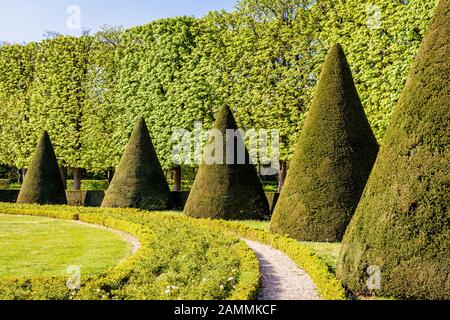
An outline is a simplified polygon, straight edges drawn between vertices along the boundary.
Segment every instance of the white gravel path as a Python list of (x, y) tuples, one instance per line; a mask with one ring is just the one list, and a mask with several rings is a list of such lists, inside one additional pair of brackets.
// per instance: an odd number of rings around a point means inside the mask
[(255, 252), (260, 264), (260, 270), (263, 278), (261, 290), (257, 300), (319, 300), (321, 299), (316, 289), (314, 284), (308, 274), (297, 266), (287, 255), (275, 249), (257, 242), (243, 239), (250, 248)]

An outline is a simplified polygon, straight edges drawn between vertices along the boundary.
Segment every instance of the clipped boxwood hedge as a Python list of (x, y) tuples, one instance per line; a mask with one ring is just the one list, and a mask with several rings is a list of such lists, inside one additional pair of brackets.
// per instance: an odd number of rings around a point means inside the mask
[(254, 252), (235, 237), (222, 233), (220, 224), (200, 223), (183, 216), (144, 212), (133, 209), (113, 209), (79, 208), (64, 206), (47, 206), (0, 204), (0, 214), (29, 215), (82, 221), (124, 231), (138, 238), (141, 243), (141, 248), (123, 263), (99, 275), (83, 277), (80, 290), (69, 290), (66, 284), (67, 279), (63, 277), (53, 277), (10, 279), (0, 279), (0, 299), (15, 300), (66, 300), (70, 299), (107, 300), (161, 300), (182, 299), (197, 300), (204, 299), (221, 300), (225, 299), (240, 300), (254, 299), (258, 293), (260, 281), (259, 264)]
[(289, 237), (279, 235), (261, 230), (248, 227), (237, 222), (218, 221), (206, 220), (199, 220), (204, 224), (217, 227), (218, 225), (223, 230), (227, 230), (243, 238), (263, 243), (281, 251), (291, 258), (297, 265), (309, 274), (322, 298), (328, 300), (347, 300), (346, 292), (341, 283), (330, 270), (327, 264), (321, 259), (308, 247)]
[[(165, 256), (164, 252), (167, 235), (161, 233), (154, 226), (172, 226), (175, 230), (180, 231), (180, 226), (189, 226), (190, 230), (202, 231), (211, 238), (225, 239), (231, 245), (230, 249), (239, 261), (239, 275), (234, 289), (224, 294), (212, 297), (207, 288), (200, 288), (196, 295), (186, 298), (193, 299), (210, 299), (251, 300), (257, 297), (260, 286), (259, 264), (252, 250), (246, 246), (244, 242), (236, 240), (236, 236), (264, 243), (287, 254), (292, 260), (309, 274), (323, 299), (332, 300), (346, 300), (346, 294), (341, 284), (330, 271), (327, 265), (311, 249), (291, 238), (247, 227), (237, 222), (229, 222), (221, 220), (193, 219), (181, 215), (160, 213), (152, 213), (130, 209), (104, 209), (61, 206), (43, 206), (0, 204), (0, 214), (8, 214), (29, 215), (63, 219), (79, 220), (124, 231), (136, 236), (140, 240), (142, 247), (138, 252), (123, 263), (100, 276), (87, 280), (88, 284), (78, 292), (72, 292), (66, 289), (65, 279), (57, 278), (0, 280), (0, 299), (176, 299), (183, 296), (152, 296), (140, 288), (142, 284), (128, 285), (127, 281), (136, 274), (135, 270), (145, 268), (148, 260), (161, 254), (160, 258)], [(215, 252), (220, 258), (229, 253), (223, 248), (225, 252)], [(178, 243), (177, 233), (173, 232), (175, 238), (172, 243)], [(223, 232), (234, 234), (226, 236)], [(216, 289), (217, 283), (211, 283)]]

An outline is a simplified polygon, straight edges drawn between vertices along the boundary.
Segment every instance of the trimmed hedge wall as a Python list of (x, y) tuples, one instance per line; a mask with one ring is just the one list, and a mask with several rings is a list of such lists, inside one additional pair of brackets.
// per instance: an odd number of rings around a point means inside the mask
[[(218, 225), (210, 225), (202, 224), (183, 216), (144, 212), (132, 209), (100, 209), (59, 206), (45, 206), (0, 204), (0, 214), (43, 216), (61, 219), (78, 220), (127, 232), (138, 238), (142, 246), (137, 252), (123, 263), (98, 276), (91, 276), (83, 280), (81, 289), (73, 292), (66, 287), (66, 281), (63, 277), (43, 278), (0, 279), (0, 299), (17, 300), (62, 300), (73, 299), (106, 300), (187, 299), (218, 299), (247, 300), (254, 299), (258, 293), (260, 282), (259, 263), (252, 250), (234, 236), (224, 234)], [(187, 246), (179, 237), (186, 237), (196, 243), (191, 247)], [(174, 282), (183, 284), (177, 291), (170, 285)], [(173, 239), (167, 239), (167, 229), (173, 230)], [(181, 257), (178, 253), (184, 248), (190, 250)], [(234, 272), (234, 280), (230, 281), (227, 271)], [(168, 294), (163, 291), (169, 287), (176, 291)]]
[[(68, 205), (71, 206), (100, 207), (104, 197), (105, 192), (100, 190), (82, 191), (77, 191), (67, 190), (66, 194), (68, 201)], [(170, 208), (174, 210), (183, 210), (188, 197), (189, 197), (189, 192), (170, 192)], [(18, 190), (0, 190), (0, 203), (15, 203), (19, 192)], [(272, 212), (279, 198), (279, 193), (267, 192), (265, 194), (267, 198)]]
[[(213, 129), (221, 133), (222, 138), (221, 155), (216, 148), (216, 137), (212, 136), (204, 150), (203, 161), (198, 171), (187, 202), (184, 209), (186, 215), (197, 218), (209, 218), (229, 220), (263, 220), (270, 217), (269, 205), (255, 167), (252, 163), (247, 149), (239, 132), (233, 139), (233, 146), (231, 143), (228, 130), (235, 131), (239, 129), (230, 107), (226, 105), (219, 110)], [(215, 156), (220, 159), (222, 163), (215, 163), (214, 159), (208, 159), (212, 164), (204, 160), (212, 156), (207, 149), (214, 149)], [(243, 159), (238, 159), (239, 153), (244, 151)], [(245, 151), (238, 149), (243, 144)]]

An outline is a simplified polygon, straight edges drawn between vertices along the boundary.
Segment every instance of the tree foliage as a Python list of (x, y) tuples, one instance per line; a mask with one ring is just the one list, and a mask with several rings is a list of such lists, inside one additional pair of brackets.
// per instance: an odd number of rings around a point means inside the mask
[[(427, 26), (435, 1), (413, 0), (407, 2), (386, 0), (359, 1), (355, 0), (314, 1), (306, 0), (241, 0), (233, 12), (212, 12), (203, 18), (182, 17), (158, 20), (129, 30), (107, 27), (94, 35), (84, 35), (78, 38), (56, 35), (38, 44), (20, 45), (3, 45), (0, 49), (0, 74), (1, 135), (2, 141), (0, 161), (20, 167), (26, 167), (37, 138), (35, 131), (48, 130), (54, 139), (55, 150), (61, 164), (101, 172), (117, 165), (135, 121), (141, 116), (147, 120), (157, 153), (164, 169), (172, 168), (172, 134), (177, 127), (192, 130), (195, 121), (201, 121), (206, 129), (212, 126), (216, 106), (226, 103), (234, 109), (238, 126), (247, 129), (278, 129), (281, 137), (280, 160), (290, 160), (310, 104), (321, 66), (332, 43), (340, 42), (345, 48), (361, 100), (378, 140), (382, 137), (414, 56)], [(380, 24), (376, 23), (378, 8), (381, 14)]]
[(14, 165), (20, 168), (28, 162), (35, 147), (37, 137), (32, 123), (33, 119), (31, 112), (31, 87), (33, 83), (35, 75), (35, 58), (38, 44), (32, 43), (27, 45), (5, 45), (0, 48), (0, 135), (1, 139), (0, 148), (0, 163)]
[(356, 208), (376, 158), (378, 150), (378, 145), (363, 110), (343, 49), (338, 43), (329, 51), (311, 107), (298, 143), (296, 152), (291, 164), (287, 179), (274, 212), (271, 225), (272, 231), (282, 234), (288, 234), (297, 240), (323, 242), (340, 242)]
[[(263, 220), (269, 216), (270, 211), (268, 202), (254, 166), (250, 161), (248, 150), (244, 146), (245, 150), (239, 149), (244, 143), (241, 135), (230, 136), (229, 131), (235, 132), (238, 128), (230, 107), (226, 105), (220, 109), (213, 128), (220, 135), (221, 141), (217, 135), (211, 137), (205, 150), (204, 158), (184, 209), (184, 214), (198, 218), (208, 218), (228, 220)], [(218, 157), (212, 162), (208, 157)]]
[(54, 147), (59, 160), (70, 167), (83, 167), (82, 142), (81, 138), (82, 130), (82, 120), (88, 93), (88, 85), (89, 61), (93, 42), (90, 36), (77, 37), (65, 36), (58, 36), (52, 39), (43, 41), (40, 45), (36, 56), (35, 77), (31, 90), (31, 114), (34, 131), (47, 131), (54, 139)]

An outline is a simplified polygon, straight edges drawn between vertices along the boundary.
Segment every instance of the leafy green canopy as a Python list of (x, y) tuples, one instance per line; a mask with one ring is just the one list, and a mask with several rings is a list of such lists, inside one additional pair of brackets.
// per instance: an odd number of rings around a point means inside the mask
[(350, 68), (340, 45), (334, 45), (328, 54), (312, 104), (298, 143), (296, 152), (290, 166), (286, 182), (274, 212), (271, 225), (272, 231), (283, 234), (287, 234), (296, 239), (303, 241), (332, 242), (341, 241), (346, 228), (351, 219), (370, 173), (378, 151), (378, 145), (366, 117), (353, 81)]
[(66, 195), (53, 147), (47, 132), (44, 132), (40, 139), (35, 152), (33, 156), (18, 197), (17, 203), (40, 204), (40, 205), (49, 204), (67, 204)]
[(115, 175), (107, 191), (101, 207), (118, 208), (137, 208), (145, 210), (164, 210), (168, 209), (169, 201), (169, 188), (151, 140), (145, 121), (141, 118), (137, 123), (118, 167)]
[[(122, 28), (118, 27), (102, 27), (102, 30), (94, 35), (92, 41), (92, 45), (89, 52), (88, 71), (86, 78), (87, 86), (89, 91), (83, 103), (83, 110), (80, 140), (81, 144), (81, 166), (86, 169), (96, 172), (101, 172), (108, 169), (116, 167), (119, 161), (126, 143), (126, 139), (123, 143), (118, 144), (114, 136), (119, 126), (119, 116), (118, 107), (116, 103), (116, 96), (120, 87), (118, 85), (120, 66), (120, 61), (123, 49), (121, 36), (123, 32)], [(127, 136), (134, 123), (130, 123), (123, 135)]]
[[(95, 35), (78, 38), (61, 36), (35, 44), (20, 46), (0, 46), (0, 136), (3, 142), (0, 148), (0, 162), (21, 167), (27, 166), (38, 136), (33, 132), (50, 131), (61, 164), (97, 171), (103, 171), (118, 164), (130, 130), (140, 115), (152, 124), (150, 129), (163, 169), (172, 168), (172, 143), (170, 138), (175, 128), (192, 130), (194, 121), (201, 121), (208, 130), (213, 124), (214, 106), (228, 104), (235, 110), (236, 121), (244, 128), (279, 130), (281, 139), (280, 160), (290, 160), (303, 124), (325, 55), (332, 43), (339, 42), (347, 49), (349, 62), (354, 72), (355, 83), (376, 137), (381, 140), (431, 14), (434, 1), (412, 0), (407, 2), (387, 0), (321, 0), (317, 1), (303, 0), (241, 0), (233, 13), (213, 12), (201, 19), (182, 17), (160, 20), (124, 31), (107, 29)], [(381, 23), (368, 27), (368, 23), (378, 17), (368, 8), (374, 5), (381, 11)]]
[(35, 42), (25, 45), (5, 45), (0, 47), (0, 138), (2, 142), (0, 144), (0, 163), (14, 165), (20, 168), (28, 164), (36, 145), (37, 135), (31, 121), (32, 116), (30, 108), (31, 88), (35, 74), (35, 58), (38, 46)]
[(210, 128), (213, 122), (213, 114), (212, 103), (209, 95), (210, 87), (204, 78), (204, 73), (211, 70), (203, 70), (197, 66), (204, 58), (201, 53), (193, 53), (197, 40), (197, 36), (201, 31), (198, 25), (198, 20), (190, 17), (179, 17), (168, 19), (158, 20), (149, 24), (130, 29), (124, 32), (121, 41), (121, 57), (119, 67), (120, 73), (117, 94), (115, 95), (117, 126), (113, 136), (117, 146), (122, 146), (126, 143), (128, 128), (136, 122), (137, 117), (142, 116), (152, 125), (149, 129), (155, 143), (156, 151), (164, 169), (169, 169), (173, 166), (172, 157), (172, 149), (175, 143), (170, 139), (175, 130), (180, 129), (193, 130), (195, 121), (201, 121), (205, 128)]
[[(450, 1), (442, 0), (437, 7), (435, 16), (424, 40), (400, 99), (396, 107), (391, 124), (388, 129), (378, 158), (358, 208), (344, 238), (344, 246), (339, 259), (337, 271), (344, 284), (356, 293), (366, 294), (370, 293), (401, 298), (422, 299), (450, 299), (450, 218), (448, 208), (450, 197), (448, 187), (450, 167), (450, 137), (448, 129), (450, 125)], [(381, 270), (381, 289), (370, 291), (366, 284), (368, 279), (367, 270), (368, 266), (378, 266)]]
[[(232, 112), (228, 106), (223, 106), (219, 113), (213, 128), (221, 133), (222, 138), (223, 158), (218, 160), (223, 160), (223, 164), (217, 163), (211, 164), (205, 161), (201, 165), (184, 210), (185, 215), (200, 218), (211, 218), (229, 220), (248, 220), (263, 219), (269, 216), (270, 212), (268, 203), (254, 165), (250, 163), (250, 158), (246, 147), (243, 164), (239, 158), (238, 146), (244, 145), (241, 135), (237, 134), (234, 138), (234, 145), (231, 149), (231, 139), (227, 139), (227, 130), (237, 130), (238, 128)], [(208, 145), (205, 149), (205, 158), (211, 145), (218, 146), (217, 137), (211, 137)], [(227, 158), (233, 160), (232, 164), (228, 164)], [(215, 153), (221, 152), (213, 147)], [(229, 154), (230, 150), (234, 154)]]
[(348, 60), (352, 68), (356, 86), (369, 121), (379, 142), (381, 142), (387, 127), (390, 122), (393, 110), (403, 88), (415, 56), (428, 26), (437, 0), (413, 0), (403, 1), (381, 0), (319, 0), (316, 5), (312, 7), (313, 15), (322, 18), (313, 20), (314, 40), (311, 47), (319, 52), (314, 56), (323, 58), (329, 47), (335, 43), (340, 43), (346, 50)]

